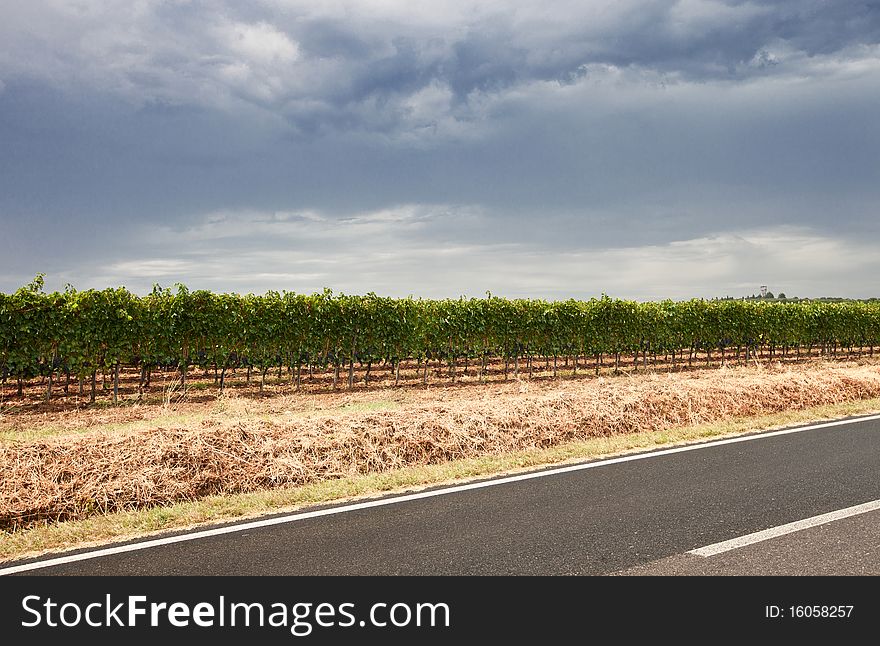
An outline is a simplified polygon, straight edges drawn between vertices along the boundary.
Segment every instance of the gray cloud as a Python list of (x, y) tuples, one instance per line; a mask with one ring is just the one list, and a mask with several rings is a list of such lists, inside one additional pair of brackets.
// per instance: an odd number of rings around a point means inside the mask
[(28, 3), (10, 7), (0, 30), (0, 77), (32, 77), (70, 88), (81, 84), (140, 103), (159, 102), (270, 111), (309, 133), (322, 128), (412, 129), (420, 125), (407, 122), (408, 100), (431, 86), (449, 89), (450, 101), (436, 107), (436, 118), (479, 118), (479, 111), (461, 109), (487, 94), (500, 94), (537, 81), (571, 82), (605, 66), (637, 69), (690, 81), (742, 79), (761, 74), (801, 74), (812, 58), (848, 59), (859, 54), (854, 48), (880, 43), (880, 12), (875, 2), (723, 2), (716, 0), (642, 2), (560, 2), (549, 7), (533, 2), (439, 3), (429, 12), (419, 3), (356, 2), (352, 3), (266, 2), (251, 5), (223, 2), (141, 2), (134, 11), (126, 2)]
[[(0, 45), (0, 290), (12, 289), (44, 270), (50, 283), (148, 285), (153, 279), (194, 281), (217, 289), (335, 288), (456, 295), (472, 285), (480, 293), (587, 295), (604, 291), (630, 296), (711, 295), (780, 277), (814, 294), (833, 277), (839, 292), (871, 291), (864, 241), (880, 235), (880, 137), (875, 112), (880, 99), (880, 6), (871, 2), (728, 2), (697, 0), (674, 2), (372, 2), (83, 2), (27, 2), (4, 9)], [(776, 260), (758, 257), (778, 244), (815, 250), (825, 260), (811, 264), (790, 248)], [(697, 251), (702, 245), (726, 261), (718, 263)]]
[[(209, 214), (188, 228), (144, 227), (137, 232), (137, 245), (121, 252), (113, 250), (96, 258), (89, 268), (63, 268), (49, 278), (53, 286), (69, 282), (81, 288), (121, 284), (138, 293), (147, 293), (155, 282), (167, 286), (182, 280), (191, 287), (237, 292), (284, 290), (311, 293), (329, 286), (337, 292), (430, 297), (482, 296), (486, 290), (500, 296), (560, 299), (598, 297), (602, 292), (638, 299), (710, 297), (755, 293), (761, 283), (792, 296), (863, 296), (873, 288), (872, 276), (880, 269), (880, 261), (871, 243), (824, 235), (805, 227), (783, 226), (724, 232), (658, 244), (628, 244), (595, 249), (561, 248), (549, 249), (524, 241), (522, 232), (500, 232), (490, 240), (478, 241), (467, 234), (492, 222), (492, 217), (478, 210), (448, 205), (402, 205), (396, 208), (361, 213), (342, 220), (313, 212), (293, 213), (225, 212)], [(29, 275), (0, 275), (0, 280), (26, 281)], [(551, 223), (533, 223), (527, 234)]]

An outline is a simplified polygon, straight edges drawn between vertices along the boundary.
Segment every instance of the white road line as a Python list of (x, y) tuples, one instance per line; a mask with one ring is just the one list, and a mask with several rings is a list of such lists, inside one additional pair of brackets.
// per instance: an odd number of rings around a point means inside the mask
[(473, 490), (611, 465), (731, 444), (758, 440), (807, 431), (869, 421), (880, 420), (880, 415), (872, 415), (765, 433), (761, 433), (631, 455), (477, 482), (393, 497), (372, 500), (308, 512), (296, 513), (289, 515), (155, 539), (146, 541), (83, 552), (0, 569), (0, 576), (118, 554), (260, 528), (314, 518), (391, 505), (449, 494)]
[(687, 553), (703, 557), (708, 557), (781, 536), (849, 517), (874, 511), (880, 510), (880, 499), (786, 524), (692, 550)]

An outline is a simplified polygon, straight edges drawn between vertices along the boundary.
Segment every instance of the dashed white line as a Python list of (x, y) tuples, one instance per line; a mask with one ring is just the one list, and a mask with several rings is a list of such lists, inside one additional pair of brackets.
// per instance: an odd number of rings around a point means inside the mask
[(804, 519), (713, 544), (689, 551), (688, 553), (703, 557), (709, 557), (781, 536), (849, 517), (874, 511), (880, 509), (880, 499), (873, 501)]

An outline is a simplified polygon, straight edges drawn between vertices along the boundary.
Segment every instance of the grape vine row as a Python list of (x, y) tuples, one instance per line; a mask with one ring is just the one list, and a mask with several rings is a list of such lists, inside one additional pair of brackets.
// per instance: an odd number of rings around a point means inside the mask
[(787, 355), (817, 348), (825, 355), (844, 348), (880, 346), (880, 303), (855, 301), (782, 303), (730, 300), (705, 300), (641, 302), (608, 298), (556, 301), (494, 297), (435, 300), (335, 294), (329, 290), (311, 295), (271, 291), (261, 295), (192, 291), (180, 284), (174, 289), (155, 287), (152, 293), (141, 297), (122, 288), (44, 293), (40, 276), (12, 294), (0, 294), (0, 372), (3, 380), (25, 381), (41, 375), (48, 382), (47, 396), (51, 395), (53, 380), (62, 374), (91, 381), (93, 399), (96, 372), (113, 374), (115, 399), (120, 367), (139, 368), (142, 388), (154, 367), (170, 366), (179, 371), (183, 386), (192, 367), (213, 367), (219, 376), (221, 392), (228, 369), (246, 367), (263, 379), (270, 370), (284, 368), (298, 386), (304, 367), (333, 371), (333, 384), (353, 383), (355, 364), (368, 372), (375, 363), (399, 369), (401, 361), (415, 362), (426, 376), (428, 361), (448, 365), (450, 378), (455, 380), (457, 360), (472, 360), (481, 378), (488, 360), (498, 359), (518, 373), (521, 362), (571, 360), (577, 371), (577, 357), (627, 357), (634, 365), (660, 353), (678, 362), (692, 361), (697, 353), (729, 353), (748, 358), (760, 350)]

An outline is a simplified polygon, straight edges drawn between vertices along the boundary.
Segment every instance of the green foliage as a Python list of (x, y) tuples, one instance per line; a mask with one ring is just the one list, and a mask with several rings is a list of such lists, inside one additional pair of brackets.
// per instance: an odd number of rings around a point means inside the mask
[(191, 365), (223, 369), (235, 365), (250, 365), (265, 373), (272, 366), (296, 368), (307, 363), (318, 366), (431, 358), (452, 361), (458, 358), (595, 355), (613, 353), (705, 351), (733, 348), (820, 346), (875, 346), (880, 344), (880, 302), (847, 302), (716, 299), (641, 303), (604, 297), (587, 301), (508, 300), (487, 294), (486, 298), (431, 300), (333, 294), (330, 290), (311, 295), (271, 292), (261, 295), (217, 294), (178, 286), (173, 290), (156, 286), (151, 294), (139, 298), (123, 288), (44, 293), (42, 275), (33, 281), (12, 294), (0, 294), (0, 372), (3, 378), (27, 378), (63, 369), (80, 376), (117, 365), (170, 366), (184, 370)]

